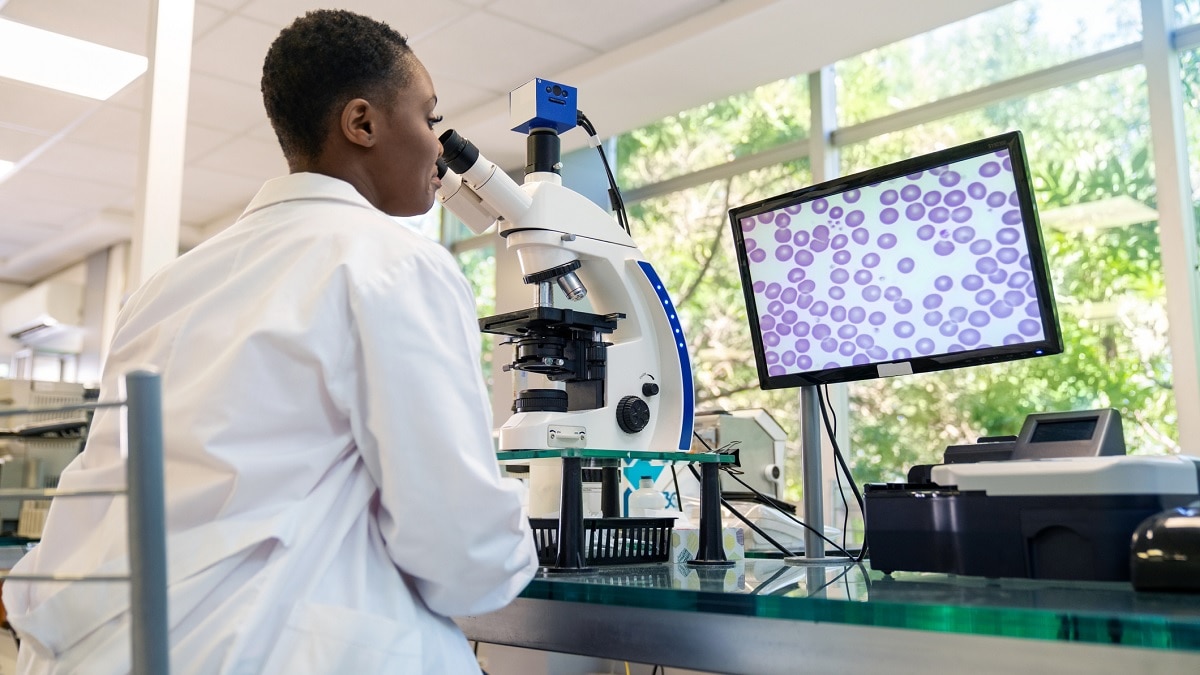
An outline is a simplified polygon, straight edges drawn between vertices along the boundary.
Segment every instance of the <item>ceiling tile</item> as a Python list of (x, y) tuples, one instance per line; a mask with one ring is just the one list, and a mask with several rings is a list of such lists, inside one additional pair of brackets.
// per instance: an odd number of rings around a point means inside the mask
[(277, 144), (265, 142), (246, 137), (240, 137), (216, 148), (197, 161), (194, 166), (253, 178), (260, 182), (287, 173), (287, 165)]
[[(33, 199), (8, 191), (5, 186), (0, 185), (0, 214), (3, 214), (1, 222), (16, 221), (38, 224), (48, 227), (61, 227), (66, 223), (76, 220), (88, 212), (84, 209), (55, 202)], [(5, 230), (8, 226), (3, 226), (0, 230)]]
[(6, 128), (0, 121), (0, 161), (16, 162), (44, 143), (50, 138), (49, 134), (43, 133), (33, 133), (21, 130)]
[(454, 71), (456, 80), (482, 88), (506, 92), (535, 77), (544, 77), (597, 56), (595, 51), (552, 35), (485, 12), (475, 12), (449, 27), (445, 27), (413, 45), (421, 60), (440, 72)]
[[(396, 2), (392, 0), (350, 0), (338, 4), (341, 8), (365, 15), (386, 23), (399, 32), (414, 40), (420, 36), (445, 25), (465, 15), (471, 9), (465, 5), (448, 0), (441, 0), (437, 2)], [(281, 29), (309, 10), (328, 7), (330, 3), (317, 0), (253, 0), (238, 12), (244, 16), (271, 24)]]
[(268, 120), (264, 119), (261, 123), (254, 125), (246, 134), (246, 136), (270, 144), (277, 149), (279, 148), (278, 139), (273, 128)]
[(76, 178), (66, 178), (29, 168), (25, 168), (15, 173), (0, 185), (0, 199), (13, 198), (41, 201), (87, 209), (103, 209), (128, 199), (131, 191), (127, 189)]
[(145, 56), (148, 46), (149, 0), (122, 0), (118, 2), (99, 2), (92, 0), (11, 0), (6, 4), (2, 3), (4, 16), (23, 23), (91, 42)]
[(105, 104), (93, 113), (71, 132), (67, 139), (97, 146), (118, 150), (138, 152), (140, 147), (141, 117), (139, 113), (117, 105)]
[(230, 174), (201, 167), (192, 166), (185, 169), (184, 176), (184, 188), (182, 202), (182, 221), (194, 224), (204, 224), (216, 218), (222, 217), (233, 211), (239, 211), (245, 207), (261, 186), (263, 181), (247, 177)]
[(498, 0), (487, 6), (487, 12), (505, 16), (520, 23), (598, 50), (610, 50), (631, 42), (714, 6), (720, 0), (656, 0), (650, 3), (643, 0), (607, 0), (601, 5), (593, 3), (564, 3), (559, 0)]
[(279, 27), (234, 15), (220, 24), (196, 41), (192, 57), (192, 70), (257, 87), (261, 77), (263, 61), (269, 46), (279, 32)]
[(472, 85), (462, 83), (436, 73), (431, 73), (438, 98), (437, 112), (447, 117), (491, 100), (505, 93), (482, 88)]
[(235, 10), (246, 2), (246, 0), (197, 0), (197, 6), (202, 5), (223, 10), (230, 11)]
[(229, 16), (228, 12), (222, 9), (198, 2), (195, 7), (193, 30), (193, 40), (194, 42), (205, 35), (219, 23)]
[(214, 129), (239, 133), (266, 119), (260, 91), (256, 83), (252, 86), (206, 74), (194, 72), (191, 77), (188, 106), (188, 121)]
[(234, 138), (234, 133), (210, 129), (196, 124), (189, 124), (186, 133), (185, 160), (191, 162), (203, 156)]
[(13, 220), (5, 218), (0, 221), (0, 238), (7, 242), (21, 244), (26, 247), (33, 246), (61, 233), (58, 228), (42, 226), (37, 224)]
[(120, 151), (66, 140), (62, 140), (52, 145), (28, 165), (26, 169), (45, 173), (60, 178), (84, 179), (99, 184), (131, 189), (137, 185), (138, 155), (135, 151)]
[(54, 90), (0, 78), (0, 122), (11, 128), (23, 128), (30, 131), (53, 134), (88, 112), (98, 107), (101, 102)]

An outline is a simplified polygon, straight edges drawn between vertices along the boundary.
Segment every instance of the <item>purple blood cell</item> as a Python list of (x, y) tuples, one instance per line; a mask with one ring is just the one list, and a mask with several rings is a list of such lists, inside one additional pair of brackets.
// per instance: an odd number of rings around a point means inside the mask
[(870, 232), (864, 228), (852, 230), (851, 237), (854, 242), (860, 245), (866, 244), (870, 238)]
[(906, 206), (905, 214), (908, 219), (912, 221), (917, 221), (923, 218), (925, 214), (925, 208), (920, 202), (915, 202)]
[(862, 349), (867, 350), (874, 346), (874, 340), (869, 334), (861, 333), (855, 339), (856, 344)]
[(924, 194), (921, 201), (928, 207), (936, 206), (941, 200), (942, 196), (940, 192), (935, 190), (930, 190)]
[(942, 256), (950, 256), (955, 250), (955, 245), (948, 241), (940, 241), (935, 244), (934, 249), (935, 254)]
[(1002, 162), (1002, 168), (1006, 171), (1011, 172), (1012, 168), (1011, 159), (1006, 157)]
[(1013, 313), (1013, 308), (1001, 301), (997, 301), (989, 308), (992, 315), (998, 318), (1002, 319), (1010, 317)]
[(788, 324), (789, 326), (796, 322), (798, 318), (798, 314), (793, 310), (788, 309), (780, 316), (780, 320), (784, 323)]
[(775, 240), (779, 243), (789, 243), (792, 239), (792, 235), (790, 231), (786, 229), (780, 229), (775, 232)]
[(777, 323), (775, 317), (769, 314), (765, 314), (760, 317), (759, 322), (760, 329), (763, 331), (772, 331)]
[(856, 347), (854, 343), (850, 341), (846, 341), (839, 346), (838, 351), (841, 355), (846, 356), (850, 356), (856, 353)]
[(796, 360), (796, 355), (793, 351), (789, 351), (784, 353), (781, 359), (784, 366), (790, 367), (794, 365)]
[(952, 208), (960, 206), (966, 202), (966, 196), (962, 190), (954, 190), (947, 193), (944, 201), (945, 205)]
[(774, 219), (775, 213), (773, 212), (764, 212), (766, 213), (759, 214), (758, 217), (759, 222), (764, 223), (770, 223)]
[(1014, 308), (1022, 306), (1025, 302), (1025, 295), (1022, 291), (1015, 290), (1006, 291), (1003, 297), (1003, 301)]
[(810, 251), (802, 249), (797, 252), (793, 260), (797, 265), (804, 266), (809, 266), (814, 260), (814, 256)]
[(857, 271), (854, 275), (854, 281), (860, 285), (867, 285), (873, 278), (872, 273), (864, 269)]
[(898, 211), (893, 208), (889, 207), (882, 210), (879, 217), (881, 222), (889, 225), (897, 222), (899, 215)]
[(903, 187), (900, 193), (901, 199), (907, 202), (912, 202), (918, 199), (921, 195), (921, 189), (916, 185), (909, 184)]
[(829, 217), (834, 220), (842, 218), (844, 212), (842, 207), (836, 206), (831, 208), (829, 212)]
[(1003, 283), (1006, 279), (1008, 275), (1004, 269), (997, 269), (988, 275), (988, 280), (993, 284), (997, 285)]
[[(796, 351), (801, 353), (806, 352), (810, 349), (811, 346), (809, 340), (803, 338), (795, 340), (795, 347)], [(795, 333), (795, 330), (792, 331)]]
[(806, 279), (797, 284), (797, 290), (802, 294), (806, 295), (812, 293), (816, 286), (814, 281), (810, 279)]
[(776, 249), (775, 257), (782, 262), (786, 262), (792, 259), (794, 250), (790, 245), (785, 244), (780, 246)]
[(785, 337), (791, 334), (791, 327), (789, 324), (781, 323), (776, 326), (775, 331), (780, 335)]
[(856, 189), (847, 192), (843, 195), (843, 199), (848, 203), (855, 203), (859, 200), (860, 196), (860, 190)]
[(906, 175), (907, 180), (914, 181), (919, 180), (923, 173), (919, 171), (914, 173)]
[(1022, 344), (1026, 341), (1022, 336), (1014, 334), (1010, 334), (1004, 337), (1004, 345), (1011, 345)]
[(836, 250), (844, 248), (847, 244), (849, 239), (845, 234), (839, 234), (834, 236), (831, 242), (831, 248)]
[(945, 292), (953, 288), (954, 283), (952, 278), (948, 276), (943, 275), (935, 278), (934, 286), (940, 291)]
[(862, 224), (865, 220), (865, 214), (860, 210), (854, 210), (847, 213), (845, 220), (848, 227), (856, 227)]
[(1040, 318), (1040, 309), (1037, 302), (1035, 301), (1026, 305), (1025, 309), (1027, 316), (1038, 318)]
[(757, 247), (757, 243), (754, 239), (747, 238), (745, 241), (745, 251), (754, 251)]
[(849, 280), (850, 274), (845, 268), (835, 268), (830, 275), (831, 280), (835, 283), (840, 284), (844, 283)]
[(1010, 275), (1007, 284), (1010, 288), (1020, 288), (1026, 285), (1030, 280), (1030, 276), (1027, 272), (1021, 271), (1017, 271)]
[(917, 341), (915, 346), (918, 353), (924, 355), (932, 353), (935, 347), (935, 343), (931, 339), (923, 337)]
[(845, 324), (838, 328), (837, 334), (840, 337), (847, 340), (853, 338), (858, 332), (856, 327), (851, 324)]
[(816, 316), (825, 316), (828, 311), (828, 305), (823, 301), (817, 300), (819, 301), (814, 302), (810, 309), (810, 313)]
[(824, 214), (828, 208), (828, 203), (826, 199), (821, 198), (814, 201), (812, 207), (813, 211), (818, 214)]
[(844, 265), (850, 261), (852, 257), (849, 251), (844, 250), (840, 250), (833, 254), (833, 261), (840, 265)]
[(812, 304), (814, 300), (814, 296), (807, 294), (802, 294), (796, 303), (797, 308), (802, 309), (808, 309)]
[(781, 213), (776, 216), (775, 221), (775, 225), (779, 228), (785, 228), (789, 226), (791, 219), (789, 215), (785, 213)]
[(741, 222), (742, 231), (745, 233), (751, 232), (754, 229), (756, 222), (753, 218), (744, 218)]
[(986, 186), (980, 182), (972, 182), (967, 189), (967, 193), (971, 198), (976, 200), (984, 198), (986, 196), (987, 192)]
[(986, 177), (992, 177), (998, 175), (1001, 170), (999, 163), (995, 162), (987, 162), (980, 167), (979, 172), (980, 175)]
[(797, 247), (803, 247), (808, 243), (809, 239), (809, 235), (807, 231), (802, 230), (794, 234), (792, 241)]
[(1024, 255), (1020, 258), (1019, 265), (1022, 269), (1031, 270), (1031, 264), (1030, 259), (1028, 255)]
[(880, 261), (880, 257), (877, 253), (871, 252), (863, 256), (862, 261), (863, 267), (872, 268), (877, 267)]
[(885, 314), (881, 312), (873, 312), (868, 316), (868, 321), (871, 325), (878, 326), (883, 325), (887, 319)]
[(886, 250), (893, 248), (897, 242), (897, 237), (891, 233), (885, 233), (880, 235), (876, 242), (877, 246), (881, 249)]
[(894, 302), (902, 297), (903, 293), (899, 287), (891, 286), (885, 290), (883, 295), (886, 300)]
[(922, 303), (926, 309), (935, 309), (941, 306), (943, 301), (942, 295), (934, 294), (929, 294), (924, 299)]
[(777, 333), (772, 332), (764, 334), (763, 339), (764, 344), (770, 347), (774, 347), (779, 345), (781, 340)]
[(1035, 283), (1031, 281), (1025, 288), (1025, 294), (1034, 299), (1037, 295), (1037, 288)]
[(756, 281), (752, 286), (752, 290), (756, 293), (763, 293), (766, 286), (765, 282), (761, 281)]
[(830, 337), (832, 333), (832, 329), (826, 324), (818, 324), (813, 327), (811, 332), (814, 339), (821, 340)]
[(930, 311), (925, 314), (923, 318), (924, 323), (929, 326), (936, 326), (942, 323), (943, 319), (942, 313), (938, 311)]
[(802, 370), (807, 370), (811, 368), (813, 363), (811, 358), (805, 355), (801, 355), (797, 360), (796, 366)]
[(950, 216), (950, 210), (943, 206), (939, 206), (929, 210), (929, 219), (931, 222), (940, 224), (946, 222)]
[(986, 312), (976, 310), (978, 311), (971, 312), (968, 317), (968, 321), (972, 326), (981, 327), (988, 325), (990, 322), (990, 315)]
[(753, 262), (759, 263), (763, 262), (766, 258), (766, 252), (762, 249), (756, 249), (748, 253), (748, 258)]
[(976, 345), (980, 341), (981, 337), (980, 332), (972, 328), (963, 329), (958, 335), (958, 339), (965, 345), (970, 346)]
[[(793, 325), (793, 334), (798, 337), (805, 337), (809, 334), (811, 329), (809, 324), (803, 321), (799, 321)], [(799, 346), (799, 341), (797, 341), (797, 349), (803, 351)]]
[(915, 332), (915, 327), (909, 322), (905, 321), (901, 321), (896, 323), (894, 330), (895, 333), (898, 337), (905, 338), (911, 337)]
[(982, 274), (986, 275), (995, 272), (999, 267), (999, 266), (995, 259), (990, 257), (980, 257), (975, 264), (975, 269)]
[(1020, 211), (1015, 209), (1007, 211), (1002, 215), (1001, 219), (1003, 223), (1011, 225), (1020, 224), (1022, 221)]
[(958, 331), (958, 327), (957, 323), (950, 321), (946, 321), (940, 325), (938, 330), (943, 336), (950, 337), (956, 335)]
[(782, 302), (776, 300), (769, 303), (768, 308), (769, 313), (775, 316), (780, 316), (784, 310), (784, 306)]
[(847, 315), (847, 311), (845, 307), (839, 305), (831, 308), (829, 316), (832, 321), (839, 322), (845, 322)]
[(869, 348), (867, 352), (871, 358), (877, 361), (888, 359), (888, 352), (883, 348), (877, 345), (876, 346)]
[(976, 303), (982, 306), (986, 306), (994, 301), (996, 297), (996, 293), (990, 289), (982, 289), (975, 296)]
[(783, 290), (780, 295), (780, 300), (787, 304), (793, 304), (798, 296), (798, 291), (794, 288), (789, 287)]
[(905, 315), (911, 312), (912, 308), (912, 302), (907, 299), (902, 299), (897, 301), (893, 305), (893, 310), (899, 314)]
[(836, 351), (839, 345), (837, 338), (829, 337), (822, 340), (820, 344), (821, 349), (831, 353)]
[(948, 315), (951, 321), (958, 323), (965, 321), (968, 315), (968, 310), (964, 307), (955, 307), (949, 310)]
[(942, 186), (951, 187), (958, 184), (961, 179), (961, 175), (954, 171), (947, 171), (938, 178)]
[(825, 239), (818, 239), (814, 238), (810, 244), (809, 248), (814, 252), (819, 253), (825, 251), (828, 247), (829, 241)]
[(907, 348), (901, 347), (894, 350), (892, 354), (892, 358), (896, 360), (905, 360), (911, 358), (911, 352)]
[(932, 175), (938, 176), (948, 170), (948, 166), (946, 165), (929, 168), (928, 173)]
[(830, 233), (829, 227), (825, 225), (817, 225), (812, 232), (812, 239), (815, 241), (821, 240), (828, 241)]
[(897, 265), (897, 269), (901, 272), (906, 274), (912, 272), (915, 268), (915, 262), (911, 258), (905, 257), (898, 261)]
[(880, 196), (880, 203), (884, 205), (890, 205), (896, 203), (898, 199), (898, 194), (896, 190), (892, 189), (887, 189)]
[(1017, 191), (1013, 191), (1009, 196), (1008, 201), (1009, 205), (1016, 207), (1019, 203), (1019, 197)]
[(794, 268), (789, 271), (787, 277), (790, 282), (796, 283), (801, 281), (805, 278), (806, 274), (804, 270), (799, 268)]
[(981, 277), (977, 275), (971, 274), (962, 279), (961, 284), (965, 290), (974, 292), (982, 288), (984, 283)]
[(1036, 335), (1041, 331), (1041, 327), (1039, 323), (1031, 319), (1024, 319), (1018, 323), (1018, 330), (1023, 336), (1032, 337)]
[(992, 245), (990, 241), (986, 239), (977, 239), (971, 243), (969, 248), (972, 253), (976, 255), (983, 255), (987, 253), (991, 250)]
[(863, 289), (862, 294), (863, 299), (869, 302), (875, 302), (881, 297), (882, 292), (878, 285), (868, 285)]
[(850, 321), (855, 324), (860, 324), (866, 319), (866, 310), (858, 305), (850, 309), (847, 316)]
[(779, 362), (780, 358), (778, 354), (774, 352), (767, 352), (765, 355), (765, 360), (767, 364), (774, 364)]
[(951, 214), (952, 220), (957, 223), (964, 223), (970, 220), (973, 212), (968, 206), (962, 206), (955, 209)]
[(772, 300), (777, 299), (780, 295), (783, 287), (778, 283), (772, 282), (766, 287), (765, 292), (766, 297)]
[(785, 206), (785, 211), (790, 214), (795, 214), (799, 213), (802, 209), (802, 205), (798, 204), (786, 207)]
[(933, 238), (937, 230), (931, 225), (927, 224), (920, 227), (917, 232), (917, 235), (920, 240), (927, 241)]
[(829, 297), (835, 300), (840, 300), (845, 298), (846, 292), (841, 286), (835, 286), (830, 288), (828, 292)]
[(975, 232), (973, 228), (968, 226), (963, 226), (955, 229), (952, 235), (952, 237), (956, 242), (964, 244), (971, 241), (975, 237)]
[(1008, 196), (1002, 192), (997, 191), (989, 194), (986, 200), (987, 205), (993, 208), (998, 208), (1004, 206)]

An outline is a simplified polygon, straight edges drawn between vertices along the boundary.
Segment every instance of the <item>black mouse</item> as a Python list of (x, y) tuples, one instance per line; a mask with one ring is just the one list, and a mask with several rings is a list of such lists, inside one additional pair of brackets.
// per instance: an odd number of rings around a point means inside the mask
[(1131, 548), (1131, 578), (1134, 588), (1140, 591), (1181, 591), (1200, 592), (1200, 500), (1185, 507), (1179, 507), (1156, 514), (1142, 521), (1133, 534)]

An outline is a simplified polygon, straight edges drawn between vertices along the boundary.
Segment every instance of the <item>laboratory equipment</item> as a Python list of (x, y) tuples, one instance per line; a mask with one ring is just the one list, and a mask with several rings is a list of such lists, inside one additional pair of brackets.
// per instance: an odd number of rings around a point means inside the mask
[(667, 508), (667, 501), (663, 492), (655, 487), (653, 479), (644, 475), (639, 481), (639, 486), (629, 497), (628, 515), (632, 517), (646, 517), (657, 516)]
[(1130, 557), (1132, 584), (1139, 590), (1200, 592), (1200, 501), (1185, 507), (1177, 507), (1149, 517), (1138, 526), (1133, 535)]
[[(558, 136), (579, 123), (575, 89), (537, 79), (510, 94), (510, 110), (515, 130), (527, 134), (528, 161), (523, 185), (519, 186), (452, 129), (441, 136), (445, 168), (438, 193), (441, 204), (479, 234), (498, 221), (498, 233), (519, 260), (524, 282), (536, 290), (534, 307), (479, 319), (482, 331), (508, 336), (515, 357), (507, 367), (517, 382), (512, 415), (499, 429), (500, 450), (591, 448), (645, 451), (676, 451), (690, 449), (694, 400), (690, 358), (680, 322), (662, 280), (629, 235), (603, 209), (561, 184)], [(590, 300), (591, 312), (556, 306), (555, 286), (568, 301)]]
[[(816, 385), (949, 369), (1061, 353), (1062, 343), (1021, 133), (1014, 131), (811, 186), (732, 209), (730, 216), (761, 388), (801, 387), (801, 436), (806, 520), (822, 523), (819, 408)], [(820, 539), (813, 534), (805, 539), (807, 551), (824, 550)]]
[[(773, 417), (764, 409), (747, 409), (730, 411), (706, 411), (696, 414), (695, 429), (697, 438), (693, 439), (693, 451), (702, 452), (729, 446), (736, 450), (741, 480), (762, 494), (778, 499), (784, 499), (784, 462), (786, 434)], [(721, 475), (722, 496), (735, 499), (740, 494), (749, 494), (746, 488), (728, 475)], [(681, 491), (688, 495), (687, 487), (681, 486)]]

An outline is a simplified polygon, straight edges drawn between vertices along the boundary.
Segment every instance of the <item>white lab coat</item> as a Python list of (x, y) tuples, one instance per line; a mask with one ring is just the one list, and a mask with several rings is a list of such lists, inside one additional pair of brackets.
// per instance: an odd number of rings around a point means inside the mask
[[(446, 250), (388, 219), (346, 183), (320, 174), (295, 174), (267, 182), (236, 224), (174, 262), (137, 291), (123, 309), (103, 377), (102, 398), (116, 398), (121, 373), (148, 364), (163, 374), (171, 659), (173, 675), (336, 673), (478, 673), (469, 644), (448, 617), (502, 608), (520, 592), (536, 570), (536, 555), (515, 482), (501, 478), (492, 449), (490, 409), (479, 369), (480, 344), (471, 289)], [(4, 603), (22, 639), (21, 673), (125, 673), (130, 667), (128, 587), (121, 583), (9, 583), (4, 586)], [(94, 497), (54, 501), (42, 543), (15, 568), (21, 573), (123, 571), (127, 565), (124, 498)], [(63, 488), (123, 485), (118, 410), (99, 410), (85, 450), (60, 477)]]

